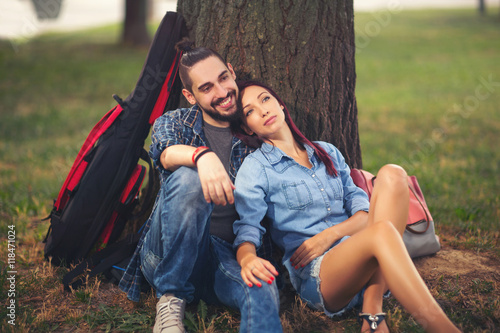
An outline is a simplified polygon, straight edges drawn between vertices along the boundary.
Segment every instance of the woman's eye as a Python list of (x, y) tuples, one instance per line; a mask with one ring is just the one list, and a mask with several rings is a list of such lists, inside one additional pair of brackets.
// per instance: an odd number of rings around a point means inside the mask
[(267, 96), (265, 97), (264, 97), (262, 101), (264, 103), (266, 102), (271, 98)]
[(247, 111), (245, 115), (248, 117), (253, 111), (253, 109), (251, 109)]

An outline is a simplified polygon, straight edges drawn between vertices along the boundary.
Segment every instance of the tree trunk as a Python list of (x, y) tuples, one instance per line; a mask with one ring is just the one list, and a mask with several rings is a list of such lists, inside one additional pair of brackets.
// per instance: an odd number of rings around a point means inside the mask
[(362, 167), (358, 130), (355, 90), (356, 74), (355, 76), (354, 16), (352, 0), (324, 1), (319, 0), (297, 1), (284, 0), (264, 1), (241, 0), (236, 2), (219, 0), (178, 0), (177, 10), (185, 18), (191, 39), (199, 46), (206, 46), (215, 49), (232, 64), (240, 79), (257, 79), (269, 84), (282, 98), (287, 105), (297, 125), (309, 139), (326, 141), (335, 144), (344, 155), (348, 164), (352, 167)]
[(148, 0), (125, 0), (125, 17), (123, 29), (122, 42), (127, 45), (138, 46), (149, 46), (151, 41), (147, 29)]
[(485, 15), (486, 9), (485, 4), (485, 0), (479, 0), (479, 3), (478, 10), (480, 14), (481, 15)]

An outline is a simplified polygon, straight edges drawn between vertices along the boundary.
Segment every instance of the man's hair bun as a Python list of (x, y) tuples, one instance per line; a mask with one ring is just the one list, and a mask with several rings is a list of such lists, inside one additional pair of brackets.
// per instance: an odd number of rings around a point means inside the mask
[(186, 53), (190, 51), (194, 48), (194, 42), (190, 41), (189, 39), (185, 37), (175, 45), (177, 51)]

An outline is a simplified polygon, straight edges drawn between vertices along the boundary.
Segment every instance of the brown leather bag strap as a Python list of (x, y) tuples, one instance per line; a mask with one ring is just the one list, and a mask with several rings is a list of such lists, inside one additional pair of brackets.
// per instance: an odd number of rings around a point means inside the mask
[(409, 231), (415, 234), (424, 234), (429, 229), (430, 225), (430, 217), (427, 212), (424, 205), (413, 187), (409, 181), (408, 184), (410, 190), (414, 195), (418, 202), (422, 208), (426, 216), (426, 221), (427, 225), (424, 231), (417, 231), (411, 228), (411, 226), (407, 225), (406, 228)]

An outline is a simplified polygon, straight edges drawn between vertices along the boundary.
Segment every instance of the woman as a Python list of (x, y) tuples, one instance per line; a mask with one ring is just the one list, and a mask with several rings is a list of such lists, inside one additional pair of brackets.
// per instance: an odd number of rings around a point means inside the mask
[(266, 230), (260, 225), (265, 215), (272, 221), (269, 228), (274, 242), (284, 250), (283, 264), (288, 268), (293, 286), (304, 300), (313, 307), (322, 310), (329, 316), (338, 315), (355, 306), (362, 304), (363, 331), (387, 332), (388, 328), (382, 308), (383, 296), (388, 289), (422, 326), (430, 332), (454, 332), (458, 331), (434, 299), (415, 268), (402, 240), (408, 213), (408, 192), (406, 172), (396, 165), (386, 165), (379, 171), (370, 204), (365, 193), (355, 185), (350, 177), (350, 170), (341, 154), (333, 145), (322, 142), (313, 143), (306, 139), (295, 126), (283, 102), (271, 89), (259, 82), (240, 82), (240, 119), (233, 124), (233, 131), (247, 143), (260, 148), (246, 158), (238, 173), (235, 185), (235, 200), (240, 219), (233, 224), (236, 237), (235, 246), (243, 280), (250, 286), (261, 286), (261, 280), (270, 284), (278, 273), (271, 263), (257, 256), (256, 251)]

